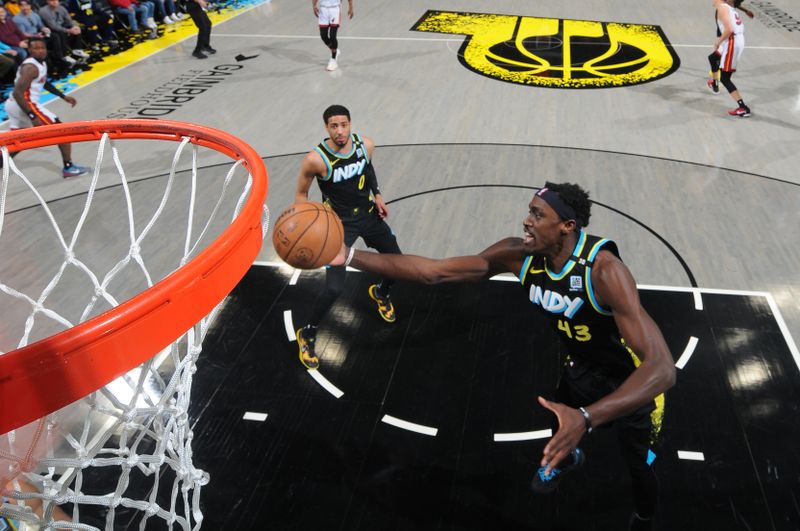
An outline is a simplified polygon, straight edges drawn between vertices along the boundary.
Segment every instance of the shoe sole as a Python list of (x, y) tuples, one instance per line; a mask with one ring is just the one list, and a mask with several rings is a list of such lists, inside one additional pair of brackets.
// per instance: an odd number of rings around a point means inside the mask
[[(296, 333), (296, 339), (298, 344), (299, 352), (299, 358), (301, 362), (306, 368), (310, 370), (314, 370), (318, 369), (319, 365), (319, 358), (316, 356), (310, 359), (306, 359), (303, 355), (303, 346), (300, 339), (300, 331), (303, 329), (298, 329)], [(316, 361), (312, 360), (316, 359)]]

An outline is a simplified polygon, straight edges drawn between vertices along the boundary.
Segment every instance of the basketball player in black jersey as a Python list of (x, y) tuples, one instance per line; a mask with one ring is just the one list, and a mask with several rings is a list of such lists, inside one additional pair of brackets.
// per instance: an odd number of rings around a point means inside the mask
[(523, 221), (523, 237), (509, 237), (492, 245), (478, 255), (441, 259), (407, 255), (397, 256), (379, 255), (344, 247), (334, 262), (396, 278), (430, 283), (483, 280), (504, 272), (512, 272), (518, 276), (530, 301), (547, 315), (562, 342), (564, 358), (555, 401), (538, 398), (540, 404), (555, 414), (558, 424), (555, 434), (546, 445), (531, 487), (538, 492), (552, 492), (565, 472), (582, 464), (584, 456), (578, 445), (582, 438), (596, 428), (613, 423), (622, 452), (632, 479), (636, 512), (631, 517), (631, 529), (650, 529), (653, 524), (658, 490), (656, 478), (651, 465), (655, 457), (652, 449), (660, 431), (664, 405), (664, 392), (675, 383), (675, 371), (672, 356), (658, 327), (641, 305), (633, 275), (621, 260), (614, 241), (586, 234), (591, 204), (585, 191), (575, 184), (547, 184), (530, 201), (528, 215)]
[[(351, 132), (350, 113), (343, 105), (332, 105), (324, 111), (323, 118), (329, 136), (304, 157), (297, 183), (295, 202), (304, 202), (308, 200), (308, 192), (315, 178), (322, 193), (323, 202), (335, 211), (343, 223), (345, 245), (352, 246), (359, 236), (370, 247), (381, 253), (401, 253), (394, 234), (385, 220), (390, 213), (383, 199), (372, 163), (374, 144), (371, 139)], [(329, 266), (326, 272), (326, 289), (316, 301), (309, 323), (296, 332), (299, 349), (300, 360), (308, 369), (316, 369), (320, 363), (314, 347), (318, 325), (343, 289), (346, 270), (345, 266)], [(378, 284), (369, 286), (368, 294), (377, 304), (379, 314), (384, 321), (392, 323), (397, 319), (390, 297), (390, 291), (393, 281), (385, 278)]]

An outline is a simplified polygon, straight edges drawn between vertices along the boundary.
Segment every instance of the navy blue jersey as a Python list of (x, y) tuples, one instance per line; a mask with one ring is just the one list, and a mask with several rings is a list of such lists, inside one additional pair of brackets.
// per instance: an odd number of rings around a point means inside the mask
[(592, 266), (598, 252), (602, 249), (609, 251), (619, 258), (616, 244), (611, 240), (589, 235), (581, 230), (573, 253), (560, 272), (552, 272), (545, 256), (527, 256), (519, 273), (519, 278), (532, 303), (539, 307), (551, 320), (569, 356), (585, 364), (593, 366), (610, 376), (626, 378), (639, 363), (632, 351), (626, 347), (610, 310), (599, 305), (595, 297), (591, 281)]
[(349, 154), (343, 154), (335, 152), (324, 141), (315, 147), (315, 151), (320, 155), (326, 165), (327, 171), (325, 175), (316, 175), (317, 181), (323, 197), (323, 201), (342, 217), (348, 217), (352, 215), (354, 209), (368, 208), (372, 205), (371, 191), (367, 181), (367, 171), (371, 163), (368, 151), (362, 139), (358, 134), (351, 133), (352, 148)]

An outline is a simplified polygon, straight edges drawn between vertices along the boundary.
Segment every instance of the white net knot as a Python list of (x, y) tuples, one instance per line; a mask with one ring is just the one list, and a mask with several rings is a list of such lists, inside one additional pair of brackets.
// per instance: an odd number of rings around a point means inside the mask
[(153, 504), (148, 504), (146, 511), (147, 516), (151, 517), (158, 513), (159, 509), (160, 511), (160, 507), (158, 504), (152, 503)]
[(139, 257), (141, 249), (138, 243), (134, 242), (130, 247), (129, 251), (129, 255), (132, 257)]
[(65, 257), (66, 261), (70, 264), (75, 264), (77, 263), (74, 252), (72, 249), (66, 249), (65, 253)]
[(43, 494), (45, 498), (54, 500), (58, 497), (59, 490), (50, 484), (46, 484), (43, 490)]

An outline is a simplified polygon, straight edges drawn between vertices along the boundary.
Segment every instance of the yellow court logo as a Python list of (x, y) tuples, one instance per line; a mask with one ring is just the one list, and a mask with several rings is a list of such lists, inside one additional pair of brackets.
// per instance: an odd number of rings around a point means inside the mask
[(466, 35), (459, 54), (460, 61), (467, 68), (480, 74), (512, 83), (553, 88), (602, 88), (636, 85), (664, 77), (678, 69), (680, 62), (660, 27), (652, 25), (545, 18), (492, 14), (453, 12), (429, 10), (411, 30)]

